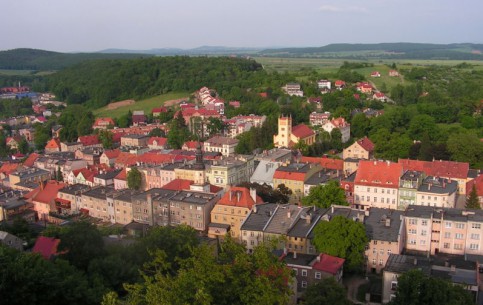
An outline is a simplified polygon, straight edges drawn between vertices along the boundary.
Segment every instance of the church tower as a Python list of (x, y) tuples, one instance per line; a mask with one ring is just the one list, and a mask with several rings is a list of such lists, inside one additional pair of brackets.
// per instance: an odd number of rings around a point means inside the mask
[(274, 136), (274, 146), (277, 147), (289, 147), (292, 131), (292, 120), (291, 115), (287, 116), (286, 116), (281, 115), (278, 119), (278, 134)]

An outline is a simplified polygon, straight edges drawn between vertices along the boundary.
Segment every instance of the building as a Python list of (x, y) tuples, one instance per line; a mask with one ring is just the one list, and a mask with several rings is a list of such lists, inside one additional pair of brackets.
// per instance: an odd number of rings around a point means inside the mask
[(248, 182), (254, 171), (254, 157), (251, 155), (238, 155), (235, 157), (229, 157), (218, 160), (213, 160), (207, 164), (205, 172), (206, 176), (206, 182), (210, 183), (216, 186), (224, 188), (231, 186), (237, 185), (244, 182)]
[(65, 187), (58, 192), (58, 199), (64, 200), (59, 202), (63, 207), (68, 207), (63, 209), (58, 213), (60, 214), (67, 212), (67, 209), (70, 210), (69, 214), (79, 214), (82, 207), (83, 206), (82, 201), (82, 194), (90, 189), (90, 187), (86, 185), (82, 184), (76, 184), (70, 185)]
[(53, 138), (49, 141), (48, 141), (45, 147), (45, 153), (47, 153), (60, 152), (61, 150), (60, 140), (57, 138)]
[(364, 224), (369, 242), (365, 252), (366, 273), (380, 273), (385, 266), (388, 259), (391, 254), (401, 254), (405, 244), (405, 237), (406, 231), (404, 227), (403, 212), (386, 209), (374, 208), (370, 208), (364, 220)]
[(23, 251), (23, 245), (27, 243), (23, 241), (23, 240), (14, 235), (4, 231), (0, 231), (0, 244), (2, 244), (7, 247), (15, 249), (19, 251)]
[(354, 203), (356, 208), (365, 210), (371, 207), (387, 208), (392, 209), (397, 209), (397, 205), (399, 184), (399, 179), (403, 172), (401, 164), (395, 163), (388, 161), (375, 161), (361, 160), (359, 163), (359, 167), (354, 182), (354, 196), (355, 194)]
[(302, 124), (292, 127), (292, 120), (291, 116), (285, 117), (282, 116), (278, 118), (278, 134), (273, 136), (273, 142), (275, 147), (280, 148), (280, 147), (291, 148), (297, 143), (301, 142), (307, 145), (312, 145), (315, 141), (315, 132), (306, 125)]
[(79, 212), (86, 214), (92, 217), (100, 219), (106, 222), (110, 222), (114, 223), (116, 221), (113, 217), (112, 201), (108, 201), (108, 197), (115, 191), (111, 188), (103, 187), (97, 187), (86, 191), (82, 192), (81, 207), (79, 208)]
[(394, 70), (390, 70), (388, 74), (389, 74), (390, 77), (398, 77), (399, 75), (398, 71)]
[(275, 210), (280, 206), (274, 203), (266, 203), (264, 204), (254, 205), (251, 211), (248, 215), (245, 220), (242, 224), (240, 228), (241, 236), (241, 242), (246, 246), (247, 250), (251, 253), (255, 247), (263, 243), (264, 242), (263, 235), (264, 228), (265, 228), (274, 214)]
[(41, 182), (37, 188), (25, 195), (26, 199), (33, 204), (33, 208), (37, 213), (37, 219), (48, 221), (50, 212), (56, 212), (55, 200), (58, 196), (59, 191), (66, 186), (64, 183), (56, 181), (51, 180), (46, 182)]
[[(304, 254), (316, 254), (315, 247), (312, 245), (313, 231), (316, 225), (318, 224), (322, 217), (330, 211), (330, 209), (321, 208), (313, 207), (305, 207), (298, 218), (293, 224), (287, 233), (285, 238), (286, 238), (285, 248), (290, 252), (294, 252)], [(324, 218), (328, 220), (328, 217)]]
[(298, 96), (302, 97), (304, 93), (303, 92), (299, 83), (287, 83), (286, 86), (285, 86), (282, 88), (286, 93), (287, 94), (291, 96)]
[(104, 117), (106, 118), (97, 118), (94, 123), (92, 127), (94, 130), (99, 129), (103, 129), (105, 130), (109, 128), (113, 128), (115, 125), (115, 123), (113, 119), (109, 117)]
[(321, 169), (321, 170), (315, 173), (307, 179), (304, 183), (304, 196), (307, 196), (310, 192), (311, 189), (317, 186), (322, 185), (326, 185), (329, 181), (334, 180), (339, 182), (341, 180), (342, 176), (342, 171), (333, 170), (325, 169)]
[(250, 182), (253, 183), (257, 183), (261, 185), (265, 184), (270, 186), (273, 187), (273, 177), (277, 169), (281, 164), (281, 162), (274, 162), (265, 160), (261, 160), (258, 165), (255, 169), (251, 177), (250, 178)]
[(406, 170), (401, 177), (399, 182), (398, 201), (398, 210), (404, 210), (410, 205), (416, 205), (416, 194), (423, 181), (424, 175), (421, 171), (416, 171)]
[(157, 149), (162, 150), (166, 148), (167, 146), (167, 138), (161, 137), (150, 137), (147, 143), (147, 144), (150, 149), (157, 150)]
[(468, 182), (467, 183), (466, 189), (467, 195), (465, 196), (469, 197), (471, 192), (472, 192), (473, 186), (475, 187), (477, 195), (478, 198), (480, 203), (480, 206), (483, 210), (483, 175), (481, 174), (475, 178), (475, 179)]
[(222, 154), (223, 156), (227, 156), (234, 155), (235, 153), (235, 149), (239, 141), (238, 139), (234, 139), (229, 137), (215, 136), (203, 142), (203, 150), (206, 152), (218, 152)]
[(135, 147), (133, 146), (140, 147), (147, 147), (148, 145), (149, 136), (140, 134), (130, 134), (126, 135), (121, 136), (121, 146), (130, 146)]
[(218, 237), (223, 238), (227, 232), (230, 234), (234, 240), (239, 241), (240, 239), (240, 228), (242, 223), (254, 205), (263, 203), (263, 201), (256, 193), (255, 189), (249, 189), (242, 187), (233, 187), (228, 190), (225, 193), (215, 205), (211, 213), (211, 222), (209, 225), (208, 236), (213, 238)]
[(448, 179), (429, 176), (423, 180), (421, 185), (418, 188), (416, 194), (416, 205), (422, 205), (438, 207), (451, 208), (455, 207), (456, 200), (456, 196), (458, 185), (456, 181)]
[(345, 81), (341, 80), (336, 80), (335, 83), (335, 88), (338, 90), (343, 90), (341, 89), (345, 88), (346, 84)]
[(344, 143), (348, 141), (350, 137), (350, 123), (346, 122), (344, 118), (340, 117), (331, 120), (322, 125), (322, 129), (329, 133), (331, 133), (333, 129), (339, 129), (341, 133), (342, 137), (341, 138), (342, 143)]
[(58, 247), (60, 243), (60, 239), (52, 238), (54, 237), (39, 236), (36, 241), (34, 246), (32, 250), (33, 253), (37, 253), (41, 255), (44, 259), (48, 260), (52, 259), (59, 254), (58, 251)]
[(433, 255), (440, 253), (463, 255), (483, 255), (483, 231), (481, 230), (483, 223), (483, 210), (465, 210), (450, 208), (443, 208), (424, 206), (410, 205), (405, 212), (405, 225), (407, 232), (407, 241), (405, 247), (407, 250), (416, 251)]
[(99, 159), (100, 164), (104, 164), (110, 167), (114, 166), (116, 158), (119, 156), (120, 152), (120, 150), (119, 149), (115, 149), (113, 150), (104, 150), (101, 156), (100, 157), (100, 161)]
[(126, 189), (121, 191), (117, 191), (113, 193), (109, 196), (112, 200), (113, 213), (114, 221), (110, 221), (116, 223), (125, 225), (130, 223), (134, 220), (133, 216), (133, 204), (132, 200), (133, 196), (140, 193), (129, 189)]
[(278, 188), (282, 184), (283, 184), (292, 191), (289, 201), (291, 203), (298, 203), (304, 195), (304, 187), (305, 183), (312, 175), (321, 170), (321, 165), (314, 163), (292, 163), (282, 166), (278, 167), (275, 172), (273, 178), (273, 187)]
[(369, 138), (365, 137), (363, 138), (358, 140), (348, 147), (343, 150), (343, 159), (351, 158), (369, 160), (373, 158), (374, 149), (375, 145), (374, 144)]
[(310, 125), (315, 126), (321, 126), (328, 122), (331, 114), (329, 113), (331, 112), (318, 113), (320, 112), (313, 112), (309, 115), (309, 119)]
[(103, 147), (97, 135), (88, 135), (84, 136), (79, 136), (77, 142), (82, 144), (84, 148), (101, 148)]
[(381, 76), (380, 72), (376, 71), (372, 71), (374, 72), (371, 72), (371, 77), (381, 77)]

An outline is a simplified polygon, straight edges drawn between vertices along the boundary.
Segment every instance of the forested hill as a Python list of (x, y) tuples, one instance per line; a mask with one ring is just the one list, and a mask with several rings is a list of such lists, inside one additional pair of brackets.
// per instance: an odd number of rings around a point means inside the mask
[(62, 53), (42, 50), (22, 48), (4, 51), (0, 51), (0, 69), (23, 70), (59, 70), (85, 61), (99, 59), (128, 59), (153, 56), (152, 55), (142, 54), (117, 54), (95, 53)]
[(483, 60), (483, 44), (472, 44), (468, 43), (456, 44), (436, 44), (414, 43), (380, 43), (378, 44), (332, 44), (321, 47), (297, 48), (269, 49), (261, 51), (258, 55), (270, 56), (293, 57), (311, 57), (332, 58), (336, 57), (343, 58), (367, 59), (372, 58), (403, 59), (444, 59), (467, 60)]
[(139, 99), (173, 91), (182, 92), (193, 92), (202, 86), (215, 87), (219, 92), (228, 91), (235, 87), (251, 87), (247, 80), (252, 79), (251, 74), (256, 71), (260, 74), (264, 73), (260, 64), (252, 60), (226, 57), (154, 57), (141, 59), (123, 60), (111, 60), (89, 61), (67, 68), (47, 77), (47, 89), (53, 91), (60, 100), (66, 101), (70, 104), (80, 104), (86, 103), (89, 108), (98, 108), (104, 106), (110, 102), (126, 99)]

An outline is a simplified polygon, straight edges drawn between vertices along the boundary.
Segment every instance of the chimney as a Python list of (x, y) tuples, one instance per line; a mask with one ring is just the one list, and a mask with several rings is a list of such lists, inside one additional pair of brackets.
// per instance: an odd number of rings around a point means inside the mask
[(307, 214), (306, 219), (306, 223), (308, 224), (312, 223), (311, 222), (312, 215), (311, 214)]
[(237, 202), (240, 202), (241, 196), (241, 192), (239, 191), (236, 192), (237, 198)]
[(388, 216), (385, 221), (385, 225), (386, 227), (390, 227), (391, 221), (391, 220)]
[(417, 258), (416, 259), (415, 257), (413, 262), (414, 266), (417, 266), (418, 261)]
[(321, 260), (321, 255), (323, 254), (321, 254), (317, 255), (317, 259), (316, 257), (317, 262), (320, 262)]
[(253, 205), (253, 212), (256, 213), (257, 213), (257, 205), (255, 205), (257, 204)]
[(428, 186), (428, 191), (431, 190), (432, 183), (429, 183)]
[(232, 192), (230, 189), (229, 194), (229, 199), (231, 203), (232, 200)]
[(250, 188), (250, 195), (256, 205), (257, 200), (256, 195), (257, 197), (256, 190), (255, 188), (254, 188)]
[(287, 217), (290, 218), (291, 218), (291, 212), (289, 207), (289, 210), (287, 212)]

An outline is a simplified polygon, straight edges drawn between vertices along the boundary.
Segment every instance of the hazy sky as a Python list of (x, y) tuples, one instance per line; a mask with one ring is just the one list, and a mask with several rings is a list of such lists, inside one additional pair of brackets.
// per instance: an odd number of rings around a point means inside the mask
[(335, 43), (420, 42), (441, 43), (464, 42), (483, 43), (483, 0), (334, 0), (330, 1), (314, 0), (141, 0), (2, 0), (0, 19), (0, 50), (24, 47), (58, 51), (96, 51), (109, 48), (138, 49), (162, 48), (166, 47), (189, 48), (204, 46), (260, 47), (281, 46), (299, 47), (310, 46), (320, 46)]

